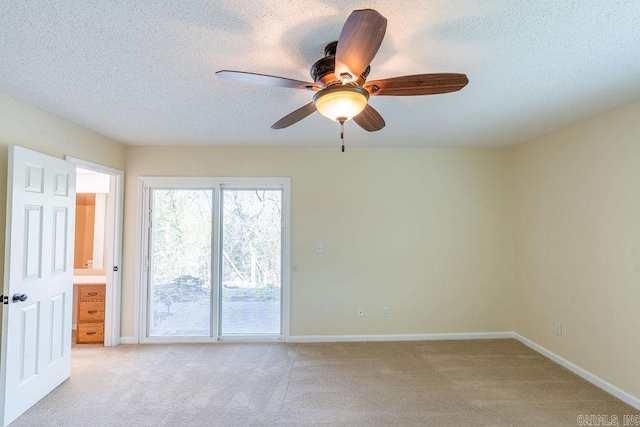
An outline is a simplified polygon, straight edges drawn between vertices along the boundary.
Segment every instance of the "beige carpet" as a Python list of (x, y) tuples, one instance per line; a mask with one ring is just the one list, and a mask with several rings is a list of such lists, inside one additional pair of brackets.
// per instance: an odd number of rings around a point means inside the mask
[(304, 425), (309, 424), (362, 426), (405, 425), (434, 426), (489, 425), (493, 426), (556, 425), (576, 425), (578, 415), (617, 415), (622, 426), (623, 416), (639, 412), (514, 340), (481, 340), (477, 341), (445, 341), (307, 344), (260, 343), (252, 344), (225, 343), (194, 345), (144, 345), (107, 348), (87, 345), (73, 347), (72, 377), (14, 422), (11, 426), (161, 426), (206, 425), (242, 426), (249, 425)]

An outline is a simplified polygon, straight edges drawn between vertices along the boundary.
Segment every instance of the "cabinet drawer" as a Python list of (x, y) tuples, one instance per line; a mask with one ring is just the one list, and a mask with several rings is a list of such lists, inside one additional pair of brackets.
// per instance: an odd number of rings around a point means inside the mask
[(104, 302), (79, 302), (78, 309), (78, 322), (81, 323), (94, 322), (92, 323), (98, 322), (99, 323), (104, 322), (105, 314), (105, 309)]
[(105, 297), (105, 285), (80, 285), (78, 288), (78, 295), (79, 301), (104, 301)]
[(85, 324), (77, 324), (77, 343), (100, 343), (104, 342), (104, 323), (89, 323)]

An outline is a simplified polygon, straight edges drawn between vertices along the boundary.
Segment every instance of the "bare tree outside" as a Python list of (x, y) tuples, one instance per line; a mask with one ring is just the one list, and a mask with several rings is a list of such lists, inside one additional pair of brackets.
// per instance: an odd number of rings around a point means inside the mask
[(278, 190), (223, 190), (223, 219), (222, 304), (222, 334), (251, 333), (280, 333), (282, 206), (282, 192)]
[(281, 282), (281, 267), (280, 263), (281, 243), (281, 195), (279, 191), (256, 190), (244, 191), (234, 190), (224, 192), (223, 278), (223, 287), (248, 287), (252, 288), (279, 287)]
[(153, 191), (153, 199), (151, 229), (151, 277), (150, 284), (152, 320), (149, 333), (153, 336), (210, 336), (210, 330), (212, 222), (213, 218), (213, 190), (157, 189)]
[[(154, 189), (151, 217), (150, 312), (149, 336), (211, 336), (212, 288), (212, 256), (218, 256), (216, 247), (212, 255), (214, 191), (195, 189)], [(282, 210), (282, 190), (249, 190), (223, 189), (221, 193), (222, 200), (221, 297), (221, 316), (222, 334), (280, 334)]]

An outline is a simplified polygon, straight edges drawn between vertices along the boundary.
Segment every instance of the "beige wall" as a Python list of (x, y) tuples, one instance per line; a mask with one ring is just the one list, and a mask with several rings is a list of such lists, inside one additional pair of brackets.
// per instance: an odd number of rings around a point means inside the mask
[[(515, 331), (605, 380), (636, 396), (640, 396), (640, 372), (638, 360), (640, 353), (640, 102), (639, 102), (514, 148), (515, 239), (516, 245)], [(562, 322), (563, 336), (554, 335), (554, 321)]]
[[(187, 148), (127, 147), (125, 235), (123, 281), (122, 336), (133, 336), (136, 228), (137, 178), (142, 175), (205, 176), (290, 176), (292, 181), (292, 265), (295, 269), (291, 276), (291, 335), (402, 334), (511, 331), (513, 327), (512, 214), (510, 152), (498, 149), (349, 149), (343, 154), (336, 148), (235, 148), (193, 147)], [(382, 306), (390, 307), (390, 317), (382, 318)], [(325, 245), (321, 256), (315, 252), (318, 241)], [(356, 317), (359, 305), (365, 308), (365, 318)]]
[[(4, 257), (5, 235), (8, 145), (17, 145), (60, 158), (68, 155), (120, 169), (124, 169), (125, 163), (125, 146), (70, 122), (54, 116), (15, 99), (0, 93), (0, 252)], [(0, 277), (4, 277), (4, 262), (0, 260)]]

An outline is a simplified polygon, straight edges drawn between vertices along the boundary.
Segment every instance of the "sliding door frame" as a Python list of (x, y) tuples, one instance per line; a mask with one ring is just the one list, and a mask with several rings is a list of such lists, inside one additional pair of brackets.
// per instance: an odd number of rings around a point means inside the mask
[[(253, 341), (276, 340), (289, 341), (290, 331), (290, 287), (291, 195), (289, 177), (177, 177), (139, 176), (138, 181), (138, 249), (136, 253), (136, 316), (135, 331), (137, 335), (135, 341), (139, 343), (214, 342), (221, 341), (219, 321), (220, 307), (220, 286), (221, 268), (220, 264), (221, 222), (221, 189), (282, 189), (282, 230), (281, 275), (282, 279), (281, 318), (281, 336), (260, 337), (262, 336), (233, 337), (234, 340)], [(148, 337), (148, 298), (149, 276), (148, 271), (150, 204), (151, 189), (212, 189), (214, 193), (212, 235), (212, 291), (213, 305), (216, 309), (216, 313), (212, 313), (211, 337)], [(229, 340), (226, 335), (223, 340)]]

